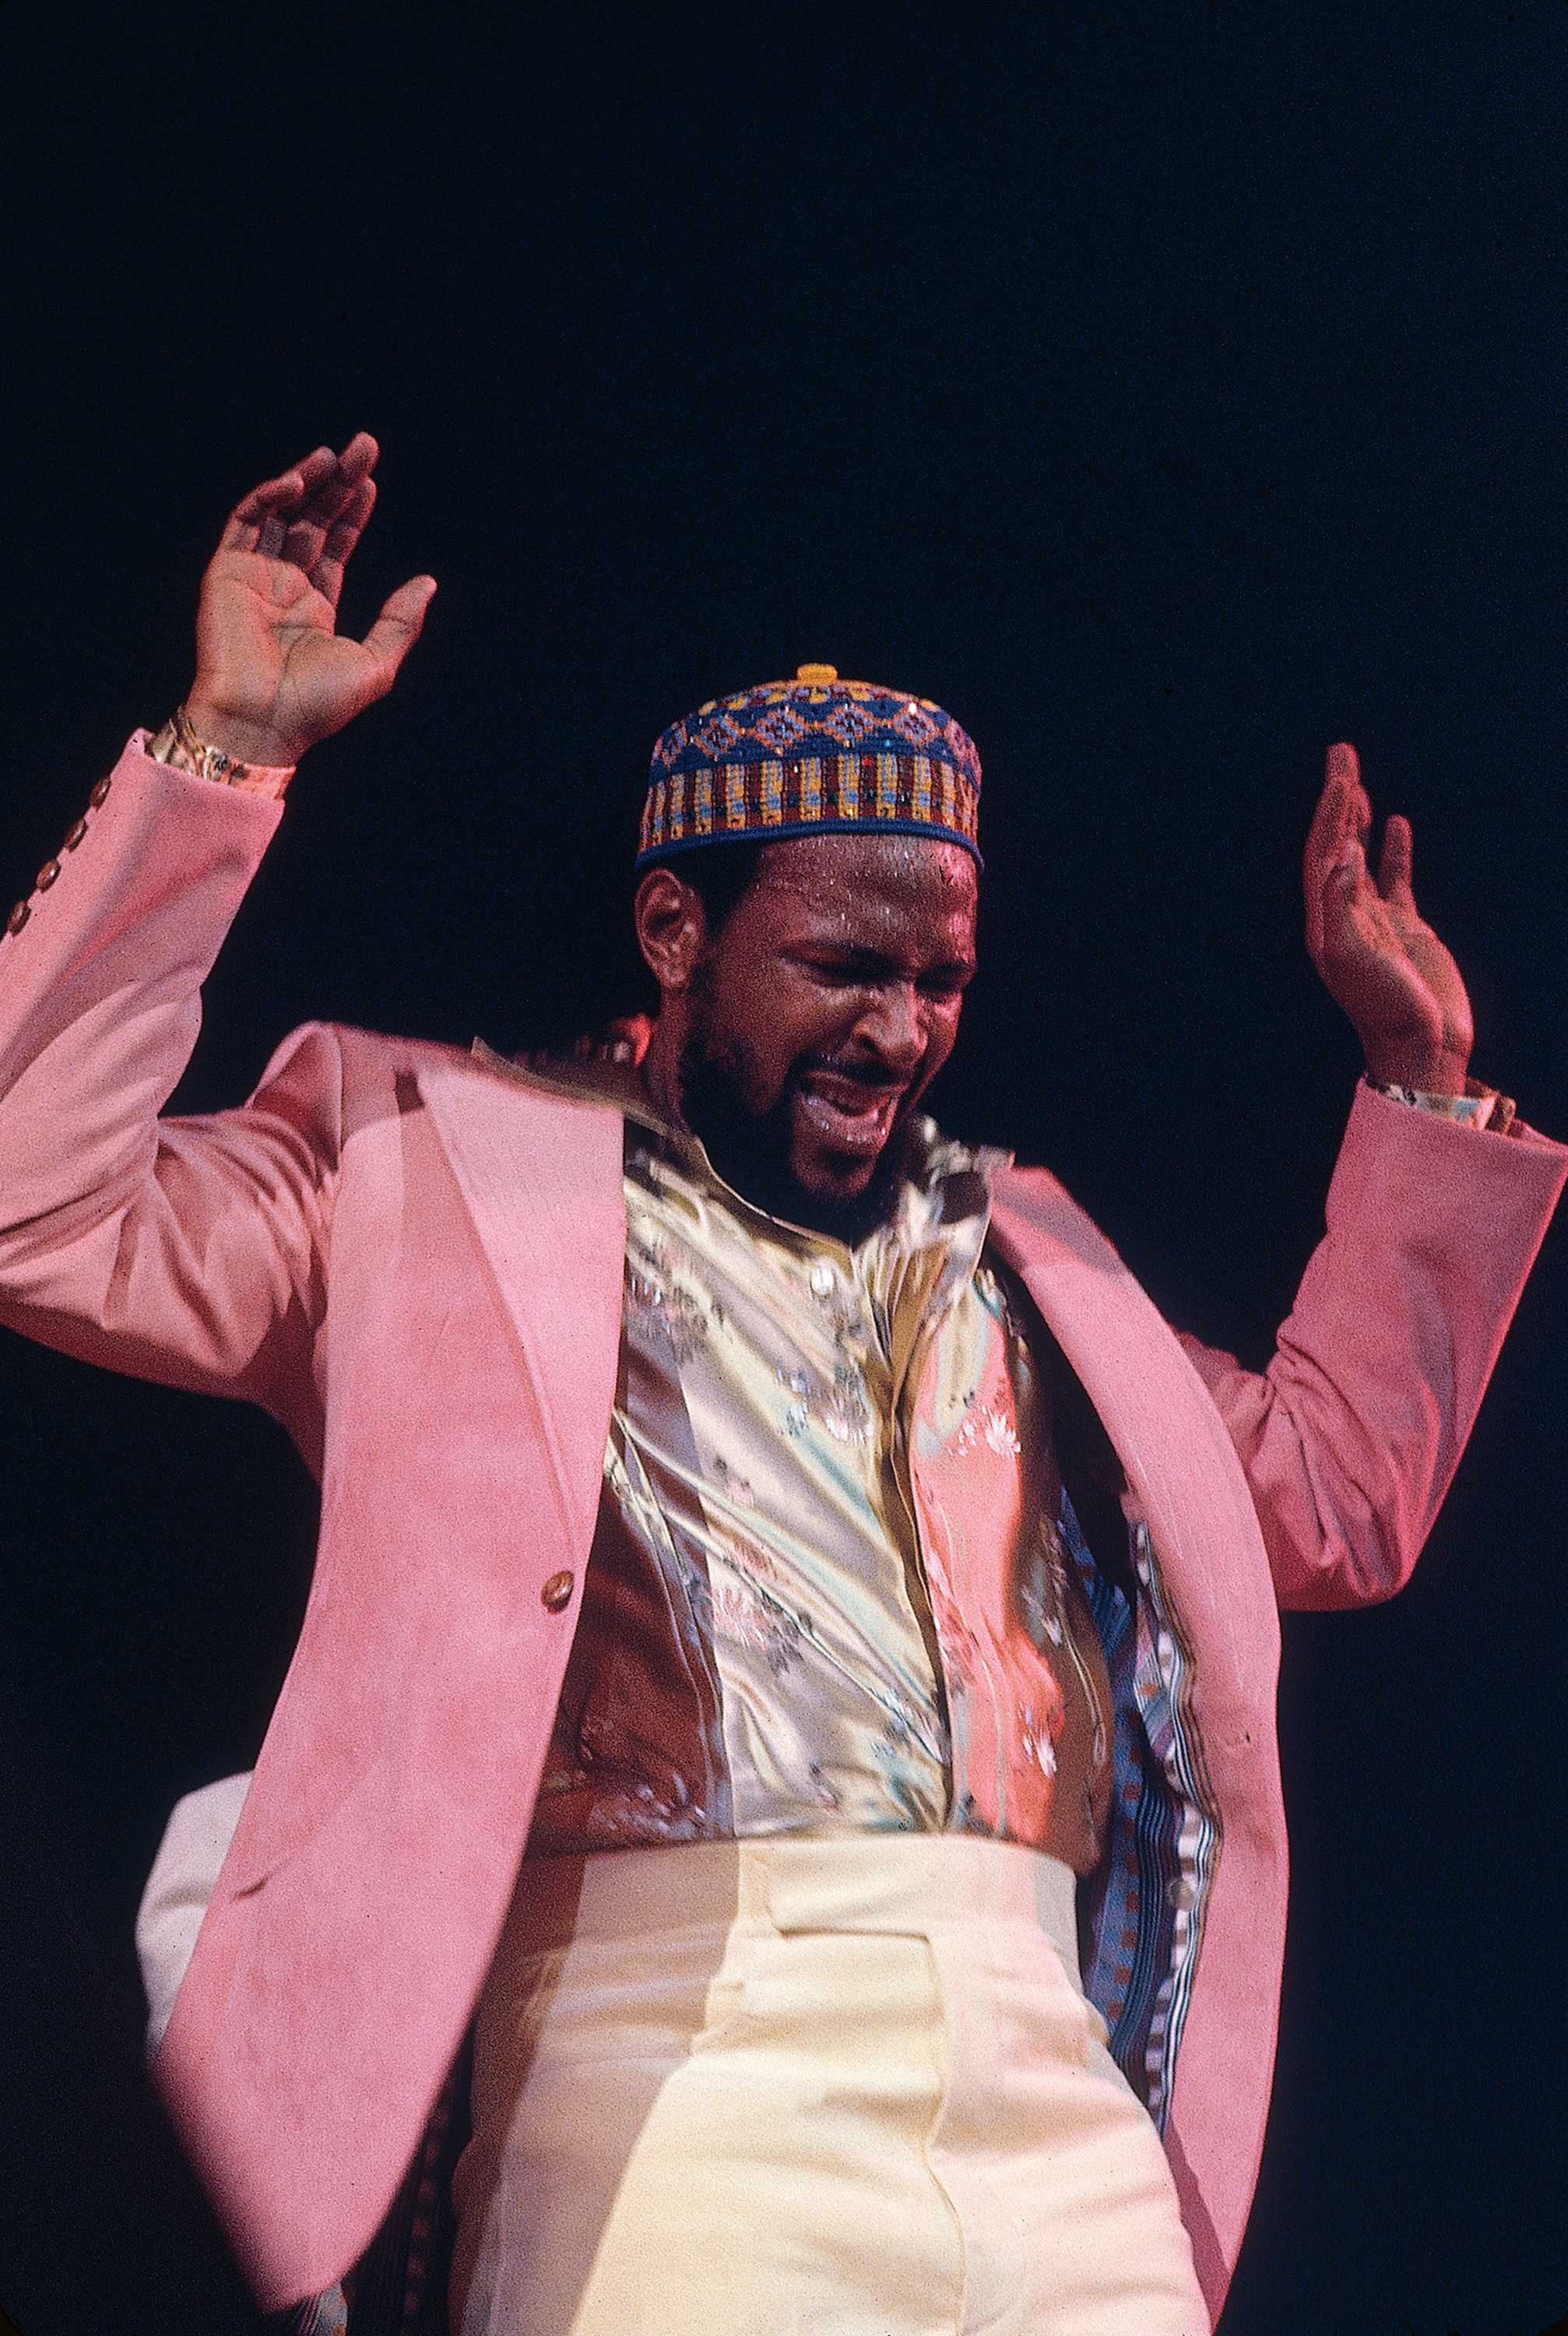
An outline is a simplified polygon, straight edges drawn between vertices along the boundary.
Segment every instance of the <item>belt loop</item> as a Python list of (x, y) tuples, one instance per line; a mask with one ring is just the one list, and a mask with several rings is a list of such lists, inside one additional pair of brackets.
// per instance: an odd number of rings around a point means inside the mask
[(772, 1867), (765, 1843), (755, 1838), (738, 1840), (735, 1845), (738, 1868), (737, 1914), (746, 1924), (775, 1928), (772, 1902)]

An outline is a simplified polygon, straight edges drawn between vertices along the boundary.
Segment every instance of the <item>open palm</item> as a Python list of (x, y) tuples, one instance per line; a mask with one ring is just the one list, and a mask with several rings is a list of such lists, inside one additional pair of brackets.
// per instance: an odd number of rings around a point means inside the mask
[(1463, 1091), (1473, 1042), (1473, 1020), (1466, 985), (1452, 954), (1417, 910), (1412, 887), (1412, 837), (1409, 820), (1397, 814), (1387, 819), (1376, 880), (1368, 869), (1363, 839), (1371, 828), (1371, 810), (1353, 747), (1338, 744), (1329, 749), (1326, 779), (1308, 838), (1303, 864), (1308, 949), (1322, 980), (1358, 1029), (1374, 1077), (1443, 1093)]
[(336, 455), (326, 446), (247, 495), (233, 511), (203, 579), (197, 624), (197, 678), (186, 705), (194, 731), (245, 761), (276, 764), (295, 763), (310, 745), (336, 731), (389, 689), (403, 658), (417, 638), (435, 585), (428, 576), (411, 579), (388, 598), (363, 641), (337, 632), (337, 607), (346, 567), (375, 506), (376, 441), (361, 432)]

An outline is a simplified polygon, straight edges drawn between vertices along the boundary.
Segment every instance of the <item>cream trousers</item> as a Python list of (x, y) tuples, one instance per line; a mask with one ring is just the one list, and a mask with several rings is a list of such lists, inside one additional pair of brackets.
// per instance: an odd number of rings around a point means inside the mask
[(1030, 1850), (967, 1836), (891, 1834), (826, 1838), (777, 1837), (528, 1862), (481, 2007), (473, 2086), (474, 2136), (453, 2182), (459, 2228), (451, 2300), (453, 2336), (1209, 2336), (1164, 2155), (1149, 2117), (1115, 2067), (1078, 1981), (1071, 1872)]

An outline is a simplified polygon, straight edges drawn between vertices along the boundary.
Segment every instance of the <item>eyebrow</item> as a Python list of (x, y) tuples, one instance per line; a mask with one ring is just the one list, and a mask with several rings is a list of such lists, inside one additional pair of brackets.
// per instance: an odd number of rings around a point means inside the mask
[[(884, 975), (907, 970), (904, 961), (870, 945), (823, 939), (803, 940), (796, 945), (801, 953), (829, 959), (853, 970)], [(971, 952), (947, 956), (914, 968), (912, 978), (920, 978), (935, 974), (971, 977), (977, 968), (977, 956)]]

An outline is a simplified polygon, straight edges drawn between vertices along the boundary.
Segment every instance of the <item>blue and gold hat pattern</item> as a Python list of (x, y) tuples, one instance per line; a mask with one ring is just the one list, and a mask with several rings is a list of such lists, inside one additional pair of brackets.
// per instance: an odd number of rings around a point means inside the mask
[(735, 840), (765, 841), (845, 830), (929, 835), (960, 844), (979, 861), (978, 816), (982, 768), (972, 739), (941, 706), (877, 685), (842, 680), (831, 665), (805, 664), (794, 680), (765, 684), (709, 703), (664, 731), (654, 749), (636, 863), (639, 868), (703, 844)]

